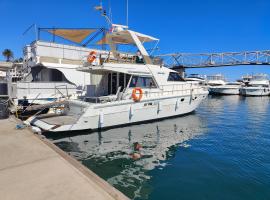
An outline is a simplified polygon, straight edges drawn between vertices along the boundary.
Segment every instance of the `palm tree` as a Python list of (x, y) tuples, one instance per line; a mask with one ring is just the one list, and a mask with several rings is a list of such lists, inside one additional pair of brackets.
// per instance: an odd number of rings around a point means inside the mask
[(10, 58), (13, 58), (13, 52), (9, 49), (5, 49), (2, 53), (2, 54), (6, 59), (7, 63), (8, 62), (12, 59)]

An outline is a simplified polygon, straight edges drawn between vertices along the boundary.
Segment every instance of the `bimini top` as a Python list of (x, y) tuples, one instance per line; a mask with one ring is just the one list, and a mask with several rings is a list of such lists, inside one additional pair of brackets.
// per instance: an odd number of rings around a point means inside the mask
[[(96, 42), (96, 44), (101, 45), (106, 44), (110, 44), (108, 40), (109, 36), (111, 38), (113, 43), (118, 44), (135, 44), (135, 43), (130, 33), (131, 32), (135, 34), (139, 39), (141, 43), (147, 42), (158, 41), (160, 40), (151, 36), (140, 33), (134, 31), (128, 30), (126, 26), (114, 24), (113, 23), (111, 32), (107, 32), (103, 38)], [(91, 34), (91, 41), (94, 37), (95, 39), (95, 34), (100, 33), (104, 31), (107, 31), (103, 28), (98, 29), (96, 28), (39, 28), (39, 31), (44, 31), (49, 32), (49, 33), (67, 40), (80, 44), (87, 39)]]
[(100, 40), (95, 44), (101, 45), (104, 44), (109, 44), (108, 37), (111, 37), (113, 43), (114, 42), (116, 44), (135, 44), (135, 43), (130, 33), (131, 32), (132, 32), (137, 36), (141, 43), (147, 42), (158, 41), (159, 39), (144, 34), (129, 30), (121, 30), (110, 33), (106, 33), (106, 35)]
[(65, 39), (79, 44), (81, 43), (88, 37), (93, 33), (97, 31), (99, 29), (89, 28), (77, 29), (73, 28), (71, 29), (49, 28), (40, 28), (40, 30), (46, 31), (52, 34)]

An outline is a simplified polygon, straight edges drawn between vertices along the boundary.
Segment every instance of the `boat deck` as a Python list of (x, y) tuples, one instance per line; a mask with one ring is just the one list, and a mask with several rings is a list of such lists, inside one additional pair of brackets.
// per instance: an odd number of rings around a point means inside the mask
[(63, 115), (59, 116), (55, 116), (43, 118), (38, 119), (48, 124), (53, 125), (68, 125), (75, 124), (77, 122), (78, 118), (77, 116), (65, 115)]

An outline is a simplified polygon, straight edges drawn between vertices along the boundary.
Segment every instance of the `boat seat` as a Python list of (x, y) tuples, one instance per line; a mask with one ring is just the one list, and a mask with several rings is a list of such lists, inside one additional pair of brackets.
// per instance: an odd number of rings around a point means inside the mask
[(122, 87), (120, 86), (119, 86), (115, 95), (111, 95), (103, 96), (98, 97), (98, 98), (100, 101), (101, 102), (109, 102), (119, 100), (121, 93), (121, 91), (120, 93)]
[(123, 95), (123, 92), (121, 92), (121, 88), (123, 87), (119, 86), (117, 90), (116, 94), (103, 96), (95, 97), (84, 97), (85, 101), (95, 103), (102, 103), (115, 101), (117, 100), (121, 100)]

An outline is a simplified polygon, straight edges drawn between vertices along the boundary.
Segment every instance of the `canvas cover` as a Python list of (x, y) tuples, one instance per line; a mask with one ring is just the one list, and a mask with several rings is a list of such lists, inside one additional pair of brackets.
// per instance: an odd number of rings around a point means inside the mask
[[(130, 31), (125, 30), (121, 31), (109, 34), (108, 32), (102, 39), (97, 42), (98, 45), (107, 44), (109, 44), (108, 39), (108, 37), (111, 37), (113, 42), (116, 44), (134, 44), (134, 42), (129, 32)], [(158, 39), (147, 35), (136, 32), (134, 32), (142, 43), (146, 42), (157, 41), (158, 41)]]
[(58, 36), (71, 41), (78, 43), (80, 43), (87, 37), (92, 33), (96, 31), (96, 29), (52, 29), (47, 31), (50, 32), (50, 33)]

